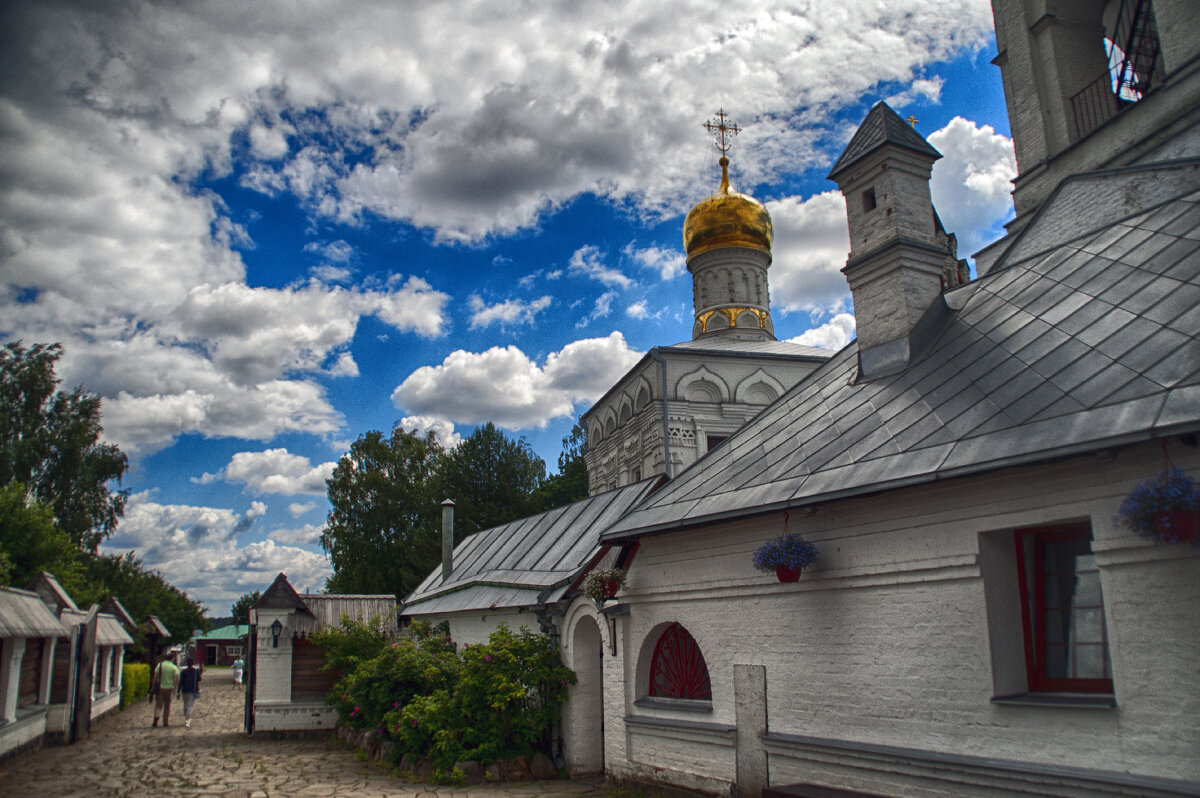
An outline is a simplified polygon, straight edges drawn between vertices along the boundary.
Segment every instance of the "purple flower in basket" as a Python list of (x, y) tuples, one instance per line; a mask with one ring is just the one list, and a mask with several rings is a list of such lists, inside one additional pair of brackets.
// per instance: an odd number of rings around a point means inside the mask
[(805, 540), (798, 534), (792, 533), (765, 542), (753, 555), (753, 566), (759, 571), (772, 572), (779, 567), (794, 569), (800, 569), (817, 560), (819, 553), (815, 545)]
[(1164, 468), (1155, 478), (1138, 483), (1120, 505), (1114, 523), (1147, 538), (1169, 541), (1177, 539), (1179, 530), (1165, 531), (1159, 527), (1164, 513), (1185, 512), (1195, 512), (1200, 509), (1200, 488), (1194, 478), (1179, 468)]

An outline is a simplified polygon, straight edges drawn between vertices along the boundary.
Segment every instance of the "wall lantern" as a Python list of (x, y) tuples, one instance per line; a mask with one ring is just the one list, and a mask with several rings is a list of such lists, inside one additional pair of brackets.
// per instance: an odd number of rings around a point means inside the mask
[(273, 638), (273, 647), (277, 648), (278, 644), (279, 638), (283, 630), (283, 626), (278, 618), (271, 624), (270, 628)]

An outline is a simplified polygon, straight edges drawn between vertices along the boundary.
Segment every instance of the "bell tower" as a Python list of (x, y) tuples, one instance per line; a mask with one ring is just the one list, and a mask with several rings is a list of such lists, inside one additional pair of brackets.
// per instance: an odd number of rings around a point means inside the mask
[(713, 135), (720, 153), (721, 181), (718, 191), (694, 206), (686, 217), (682, 233), (688, 268), (693, 277), (693, 299), (694, 309), (693, 340), (715, 336), (745, 340), (775, 340), (769, 305), (767, 270), (771, 264), (772, 224), (766, 208), (752, 197), (733, 191), (730, 187), (727, 155), (734, 137), (740, 130), (721, 109), (704, 127)]

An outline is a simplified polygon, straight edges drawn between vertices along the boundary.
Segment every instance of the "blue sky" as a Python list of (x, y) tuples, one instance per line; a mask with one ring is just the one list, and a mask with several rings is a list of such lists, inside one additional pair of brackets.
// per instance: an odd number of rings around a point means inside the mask
[(842, 200), (824, 175), (872, 104), (885, 99), (944, 154), (932, 177), (935, 205), (966, 256), (998, 236), (1011, 213), (1012, 155), (987, 0), (816, 3), (616, 2), (585, 6), (489, 0), (438, 4), (27, 2), (8, 4), (0, 76), (0, 332), (7, 339), (65, 344), (60, 377), (103, 396), (105, 436), (131, 456), (129, 508), (107, 551), (133, 551), (217, 614), (283, 570), (299, 588), (320, 589), (329, 567), (316, 541), (328, 510), (323, 482), (351, 441), (369, 429), (432, 428), (449, 446), (487, 419), (530, 442), (552, 468), (573, 420), (649, 347), (689, 337), (691, 289), (679, 237), (684, 213), (718, 186), (717, 154), (700, 125), (722, 107), (743, 129), (731, 153), (733, 186), (766, 202), (776, 228), (770, 295), (777, 336), (837, 349), (853, 337), (853, 311), (840, 269), (848, 249)]

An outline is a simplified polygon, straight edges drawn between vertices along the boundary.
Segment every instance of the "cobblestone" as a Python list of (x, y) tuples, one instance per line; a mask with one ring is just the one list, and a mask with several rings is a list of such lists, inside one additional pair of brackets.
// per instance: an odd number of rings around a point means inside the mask
[(272, 740), (271, 735), (246, 736), (242, 730), (244, 691), (233, 684), (229, 670), (209, 669), (204, 675), (202, 695), (196, 702), (191, 728), (183, 727), (182, 703), (172, 708), (172, 726), (151, 728), (152, 710), (146, 701), (94, 723), (88, 739), (67, 747), (46, 748), (20, 755), (0, 766), (0, 793), (15, 798), (112, 798), (149, 795), (183, 798), (202, 795), (229, 798), (521, 798), (536, 796), (569, 796), (573, 798), (601, 798), (610, 794), (600, 779), (562, 780), (454, 787), (418, 785), (392, 776), (376, 765), (359, 760), (355, 752), (331, 735)]

